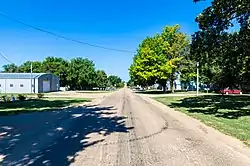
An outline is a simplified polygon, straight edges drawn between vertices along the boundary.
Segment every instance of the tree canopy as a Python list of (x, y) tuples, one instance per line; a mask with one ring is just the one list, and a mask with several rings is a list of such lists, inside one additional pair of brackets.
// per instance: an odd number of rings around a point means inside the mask
[(96, 86), (100, 88), (104, 88), (108, 86), (108, 79), (107, 75), (104, 70), (97, 70), (96, 73), (96, 79), (95, 77), (96, 81)]
[(3, 68), (5, 72), (11, 73), (18, 72), (19, 69), (17, 68), (19, 67), (14, 64), (5, 64), (7, 65), (3, 65)]
[(146, 85), (151, 85), (157, 82), (163, 86), (165, 91), (166, 84), (169, 79), (172, 93), (174, 90), (174, 80), (176, 79), (176, 75), (180, 73), (181, 70), (184, 65), (183, 60), (184, 62), (184, 57), (189, 55), (189, 40), (185, 34), (180, 32), (180, 28), (179, 24), (174, 26), (167, 26), (163, 29), (162, 33), (156, 35), (152, 37), (148, 37), (140, 44), (136, 54), (134, 57), (133, 62), (129, 69), (131, 79), (137, 84), (145, 86)]
[(110, 86), (117, 87), (123, 87), (124, 85), (124, 83), (120, 77), (114, 75), (110, 75), (108, 78), (108, 82)]
[[(203, 12), (197, 16), (196, 21), (201, 29), (192, 35), (192, 40), (191, 53), (194, 59), (200, 62), (200, 68), (203, 82), (215, 84), (220, 87), (231, 86), (229, 87), (238, 86), (243, 87), (250, 84), (250, 57), (249, 59), (250, 52), (250, 18), (249, 20), (250, 12), (250, 0), (236, 0), (232, 1), (214, 0), (209, 7), (203, 10)], [(230, 32), (232, 27), (236, 27), (236, 32)], [(197, 3), (199, 0), (195, 0)]]

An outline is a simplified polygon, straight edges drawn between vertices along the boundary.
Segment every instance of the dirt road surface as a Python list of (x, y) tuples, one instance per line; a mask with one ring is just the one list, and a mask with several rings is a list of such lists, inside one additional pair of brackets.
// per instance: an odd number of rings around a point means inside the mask
[(87, 166), (165, 166), (169, 165), (180, 166), (190, 165), (191, 166), (202, 165), (245, 166), (250, 165), (250, 153), (249, 149), (236, 139), (224, 135), (211, 128), (207, 127), (199, 122), (171, 109), (164, 106), (149, 98), (132, 93), (129, 89), (124, 88), (115, 93), (104, 98), (96, 100), (92, 103), (87, 105), (58, 111), (27, 114), (12, 116), (0, 117), (0, 159), (3, 165), (49, 165), (62, 166), (66, 165)]

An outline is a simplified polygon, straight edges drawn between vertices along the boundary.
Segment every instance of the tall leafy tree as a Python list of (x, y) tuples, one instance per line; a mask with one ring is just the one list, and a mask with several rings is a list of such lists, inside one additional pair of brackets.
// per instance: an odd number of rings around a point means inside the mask
[(31, 63), (32, 65), (32, 71), (35, 73), (39, 73), (43, 72), (42, 67), (42, 63), (38, 61), (30, 62), (32, 61), (27, 61), (25, 62), (18, 67), (19, 68), (19, 72), (26, 73), (32, 72), (31, 71)]
[(123, 80), (119, 77), (114, 75), (110, 75), (109, 77), (108, 75), (108, 83), (112, 86), (119, 87), (121, 85), (122, 81)]
[(79, 58), (75, 58), (70, 61), (69, 66), (67, 72), (68, 72), (67, 79), (70, 85), (70, 88), (73, 89), (90, 89), (94, 87), (95, 85), (96, 72), (95, 71), (95, 66), (93, 62), (87, 59)]
[(162, 52), (163, 56), (165, 56), (167, 60), (165, 65), (162, 66), (162, 68), (163, 72), (167, 74), (169, 77), (171, 92), (174, 92), (174, 82), (176, 78), (176, 75), (180, 73), (180, 68), (183, 63), (185, 56), (187, 53), (187, 48), (189, 44), (189, 40), (185, 34), (185, 33), (180, 32), (180, 28), (179, 24), (174, 26), (166, 26), (161, 34), (159, 39), (160, 41), (160, 45)]
[[(249, 14), (250, 5), (249, 0), (238, 0), (230, 1), (218, 0), (214, 0), (209, 7), (203, 10), (201, 14), (197, 16), (196, 21), (201, 29), (192, 36), (192, 48), (191, 52), (195, 59), (200, 61), (202, 74), (207, 81), (212, 83), (217, 84), (222, 87), (229, 86), (236, 86), (242, 84), (250, 84), (250, 78), (249, 80), (250, 73), (248, 69), (250, 69), (250, 63), (249, 59), (250, 49), (250, 12)], [(239, 27), (237, 32), (229, 33), (227, 30), (234, 26)], [(195, 0), (196, 3), (200, 0)]]
[(14, 64), (6, 64), (8, 65), (3, 65), (3, 72), (10, 73), (18, 72), (18, 66), (17, 66)]
[(104, 70), (97, 70), (96, 72), (96, 76), (95, 80), (96, 82), (96, 86), (103, 89), (107, 87), (108, 83), (108, 79), (107, 75)]
[(156, 76), (158, 73), (156, 72), (160, 72), (159, 69), (160, 69), (158, 63), (161, 63), (161, 61), (160, 61), (156, 51), (153, 51), (157, 49), (156, 46), (156, 38), (154, 37), (147, 37), (147, 38), (143, 40), (141, 44), (140, 44), (136, 54), (133, 59), (133, 62), (129, 69), (130, 76), (135, 82), (137, 84), (144, 86), (154, 84), (156, 80)]
[(68, 65), (69, 67), (68, 61), (65, 60), (61, 58), (53, 57), (47, 57), (42, 63), (41, 71), (47, 73), (51, 73), (58, 76), (60, 78), (60, 82), (61, 86), (65, 86), (69, 85), (69, 84), (66, 78), (67, 78), (68, 73), (67, 71)]
[(186, 54), (188, 45), (189, 45), (189, 41), (187, 37), (184, 33), (180, 32), (180, 28), (179, 24), (174, 26), (166, 26), (160, 34), (156, 34), (155, 36), (146, 38), (139, 46), (137, 53), (134, 57), (132, 65), (130, 67), (130, 76), (136, 80), (141, 85), (151, 85), (156, 82), (162, 85), (164, 92), (166, 85), (168, 79), (170, 81), (171, 91), (174, 92), (174, 83), (176, 76), (180, 71), (180, 67), (184, 60), (183, 59)]
[(135, 82), (131, 79), (129, 79), (128, 83), (127, 81), (127, 86), (131, 87), (134, 86), (135, 86)]

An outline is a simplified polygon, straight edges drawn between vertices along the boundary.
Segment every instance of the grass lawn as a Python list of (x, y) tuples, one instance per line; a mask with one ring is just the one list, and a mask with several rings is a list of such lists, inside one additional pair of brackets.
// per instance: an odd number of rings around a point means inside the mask
[(45, 98), (41, 99), (32, 99), (24, 101), (19, 101), (7, 103), (0, 102), (0, 116), (5, 115), (9, 115), (23, 113), (38, 111), (47, 111), (57, 109), (63, 107), (69, 106), (73, 106), (77, 104), (80, 104), (85, 102), (90, 101), (90, 100), (82, 98)]
[(235, 137), (241, 140), (246, 144), (250, 146), (250, 96), (237, 96), (207, 95), (209, 96), (189, 97), (169, 97), (155, 98), (156, 100), (177, 110), (186, 113), (186, 114), (195, 118), (206, 124), (215, 128), (224, 133)]

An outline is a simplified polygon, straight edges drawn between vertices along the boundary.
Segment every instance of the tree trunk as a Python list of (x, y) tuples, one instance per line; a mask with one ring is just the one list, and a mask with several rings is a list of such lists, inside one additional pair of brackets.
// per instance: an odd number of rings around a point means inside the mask
[(171, 93), (174, 93), (174, 79), (171, 78), (170, 81), (170, 85)]
[(163, 89), (163, 92), (166, 92), (166, 84), (162, 85)]
[(162, 86), (163, 90), (163, 92), (166, 92), (166, 86), (167, 80), (163, 79), (159, 80), (158, 79), (158, 83)]

